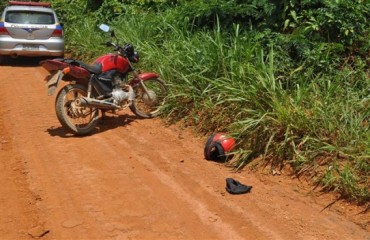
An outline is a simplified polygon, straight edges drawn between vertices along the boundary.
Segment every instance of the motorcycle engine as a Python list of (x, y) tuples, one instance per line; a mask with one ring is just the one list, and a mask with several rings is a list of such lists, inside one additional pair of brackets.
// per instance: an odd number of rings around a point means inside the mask
[(113, 88), (112, 95), (114, 102), (114, 104), (118, 105), (123, 101), (129, 98), (129, 94), (121, 89), (122, 88), (115, 88), (114, 90)]

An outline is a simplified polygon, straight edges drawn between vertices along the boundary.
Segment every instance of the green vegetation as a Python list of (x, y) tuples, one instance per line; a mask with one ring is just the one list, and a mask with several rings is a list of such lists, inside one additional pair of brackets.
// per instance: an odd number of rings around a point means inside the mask
[(108, 1), (52, 0), (65, 25), (68, 49), (73, 56), (90, 62), (98, 55), (108, 50), (98, 44), (106, 37), (97, 30), (97, 24), (104, 22), (110, 24), (123, 41), (134, 43), (141, 54), (141, 68), (158, 71), (169, 85), (171, 92), (164, 110), (164, 118), (174, 122), (181, 121), (188, 126), (195, 126), (200, 132), (225, 131), (231, 133), (238, 141), (237, 155), (231, 163), (236, 169), (254, 164), (256, 158), (263, 159), (263, 164), (278, 170), (289, 163), (297, 176), (307, 176), (326, 191), (335, 191), (343, 198), (363, 204), (370, 200), (370, 133), (369, 129), (370, 97), (369, 53), (370, 3), (365, 0), (286, 0), (282, 1), (268, 0), (195, 0), (191, 1), (147, 0), (112, 0)]

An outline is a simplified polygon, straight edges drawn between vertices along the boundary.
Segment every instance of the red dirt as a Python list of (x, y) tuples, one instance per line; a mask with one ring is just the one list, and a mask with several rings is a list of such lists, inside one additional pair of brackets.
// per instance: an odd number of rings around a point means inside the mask
[[(331, 194), (323, 194), (300, 182), (285, 175), (275, 176), (262, 172), (252, 172), (245, 170), (237, 173), (221, 164), (204, 160), (203, 155), (204, 138), (198, 137), (188, 129), (182, 129), (177, 126), (167, 126), (159, 119), (141, 120), (127, 110), (117, 116), (108, 115), (105, 123), (91, 136), (75, 137), (65, 133), (55, 115), (54, 106), (55, 96), (47, 97), (44, 79), (46, 72), (37, 65), (16, 61), (9, 65), (0, 67), (0, 99), (2, 104), (0, 111), (0, 239), (30, 239), (34, 238), (51, 239), (295, 239), (370, 239), (369, 214), (363, 208), (338, 201), (328, 207), (336, 198)], [(250, 193), (241, 195), (230, 195), (225, 190), (225, 180), (228, 176), (254, 187)]]

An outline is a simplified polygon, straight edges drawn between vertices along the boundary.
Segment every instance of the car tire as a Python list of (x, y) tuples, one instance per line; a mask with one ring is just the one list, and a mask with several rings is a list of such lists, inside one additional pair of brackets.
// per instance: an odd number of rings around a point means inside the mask
[(7, 61), (7, 59), (8, 57), (4, 55), (0, 55), (0, 65), (5, 65)]

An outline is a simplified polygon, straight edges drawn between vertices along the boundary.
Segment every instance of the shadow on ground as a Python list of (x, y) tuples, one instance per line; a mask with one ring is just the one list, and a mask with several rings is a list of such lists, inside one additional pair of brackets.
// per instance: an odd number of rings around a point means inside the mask
[(56, 127), (51, 127), (46, 130), (51, 136), (58, 136), (63, 138), (74, 137), (84, 137), (89, 136), (111, 130), (116, 129), (114, 128), (124, 127), (141, 118), (134, 115), (124, 114), (116, 116), (117, 115), (112, 115), (106, 116), (102, 119), (103, 118), (100, 118), (96, 128), (93, 132), (87, 135), (83, 136), (77, 136), (68, 131), (68, 130), (61, 126)]

